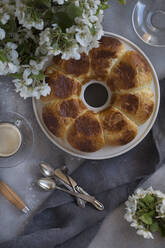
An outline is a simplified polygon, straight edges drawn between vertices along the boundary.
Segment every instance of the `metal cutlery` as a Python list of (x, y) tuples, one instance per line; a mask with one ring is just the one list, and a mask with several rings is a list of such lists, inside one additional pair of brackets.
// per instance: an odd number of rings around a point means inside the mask
[[(46, 177), (55, 177), (54, 170), (54, 168), (48, 164), (44, 162), (42, 162), (39, 164), (42, 175), (44, 175)], [(67, 167), (66, 166), (62, 168), (67, 178), (68, 178), (69, 184), (64, 182), (59, 178), (58, 177), (59, 182), (65, 186), (65, 187), (71, 191), (76, 192), (74, 193), (78, 193), (77, 191), (72, 184), (68, 175)], [(77, 197), (76, 196), (76, 200), (79, 207), (84, 208), (85, 206), (85, 201)]]
[[(56, 177), (61, 179), (66, 183), (68, 184), (69, 182), (66, 176), (64, 176), (66, 175), (62, 173), (61, 169), (57, 168), (59, 169), (55, 169), (54, 174), (55, 172)], [(88, 196), (90, 195), (82, 188), (83, 187), (78, 186), (75, 180), (73, 180), (70, 176), (70, 179), (72, 183), (72, 184), (76, 190), (80, 193), (82, 193)], [(92, 204), (99, 210), (101, 211), (104, 210), (104, 205), (100, 202), (97, 200), (95, 200)]]
[[(73, 192), (77, 194), (74, 196), (78, 197), (78, 193), (83, 194), (87, 196), (90, 196), (84, 189), (77, 185), (76, 181), (73, 180), (69, 175), (65, 175), (61, 169), (55, 169), (48, 164), (44, 162), (41, 162), (40, 164), (40, 168), (43, 175), (47, 177), (54, 177), (59, 180), (60, 183), (64, 185), (68, 189), (73, 191), (73, 187), (74, 188), (76, 192)], [(91, 202), (94, 207), (101, 211), (105, 209), (104, 208), (103, 204), (99, 202), (99, 201), (95, 199), (93, 202)]]
[(65, 189), (58, 186), (57, 185), (55, 181), (56, 180), (54, 180), (50, 178), (40, 178), (37, 182), (39, 186), (43, 189), (47, 191), (50, 190), (54, 190), (58, 189), (59, 190), (67, 193), (73, 196), (79, 197), (80, 198), (84, 200), (93, 204), (96, 200), (95, 197), (88, 195), (86, 195), (78, 193), (73, 192)]

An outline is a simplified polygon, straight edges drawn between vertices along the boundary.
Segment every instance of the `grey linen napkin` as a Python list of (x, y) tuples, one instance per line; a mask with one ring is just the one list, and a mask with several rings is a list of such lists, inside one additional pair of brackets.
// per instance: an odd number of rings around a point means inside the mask
[(87, 248), (99, 229), (100, 225), (107, 214), (115, 208), (121, 203), (127, 199), (128, 195), (132, 193), (135, 188), (153, 173), (156, 169), (160, 167), (165, 157), (165, 120), (164, 116), (165, 102), (165, 80), (161, 82), (161, 104), (159, 114), (156, 122), (152, 130), (142, 142), (138, 146), (127, 153), (116, 158), (99, 161), (90, 161), (86, 160), (71, 176), (85, 189), (91, 194), (96, 196), (97, 199), (104, 203), (105, 209), (102, 213), (98, 211), (88, 204), (85, 209), (79, 208), (75, 203), (72, 197), (62, 192), (58, 191), (53, 192), (37, 213), (32, 218), (22, 235), (12, 240), (0, 244), (0, 248), (71, 248), (75, 247), (80, 248)]

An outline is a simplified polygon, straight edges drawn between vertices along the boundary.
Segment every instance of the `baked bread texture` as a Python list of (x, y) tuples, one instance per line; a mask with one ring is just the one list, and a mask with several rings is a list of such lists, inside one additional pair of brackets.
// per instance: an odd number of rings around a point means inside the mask
[[(138, 134), (138, 127), (146, 122), (150, 117), (154, 109), (154, 94), (150, 88), (152, 80), (152, 73), (149, 64), (141, 54), (133, 50), (128, 50), (122, 42), (116, 38), (103, 36), (98, 47), (91, 50), (88, 55), (82, 53), (80, 60), (62, 60), (60, 56), (54, 57), (51, 65), (46, 68), (45, 72), (46, 76), (46, 80), (51, 89), (50, 95), (41, 98), (43, 105), (43, 119), (46, 126), (55, 136), (60, 138), (69, 143), (74, 148), (83, 152), (93, 152), (97, 151), (105, 146), (120, 146), (125, 145), (132, 141)], [(82, 86), (92, 80), (102, 81), (110, 90), (112, 94), (111, 102), (107, 108), (97, 113), (90, 110), (82, 101), (80, 97)]]

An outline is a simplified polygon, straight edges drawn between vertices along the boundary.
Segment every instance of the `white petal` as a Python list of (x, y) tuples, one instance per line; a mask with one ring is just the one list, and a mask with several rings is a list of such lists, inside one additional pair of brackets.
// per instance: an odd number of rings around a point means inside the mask
[(26, 70), (25, 68), (23, 75), (23, 79), (26, 80), (31, 73), (31, 71), (28, 67)]
[(0, 40), (3, 40), (5, 37), (5, 33), (4, 29), (0, 28)]
[(33, 79), (31, 78), (27, 78), (25, 82), (27, 86), (28, 85), (31, 85), (33, 83)]

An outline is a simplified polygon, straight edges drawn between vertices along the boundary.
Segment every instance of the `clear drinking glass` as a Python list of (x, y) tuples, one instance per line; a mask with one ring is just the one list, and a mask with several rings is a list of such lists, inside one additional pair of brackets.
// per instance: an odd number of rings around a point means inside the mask
[(146, 43), (152, 46), (163, 47), (165, 47), (165, 0), (138, 0), (136, 4), (133, 11), (132, 20), (133, 26), (135, 31), (140, 38)]

